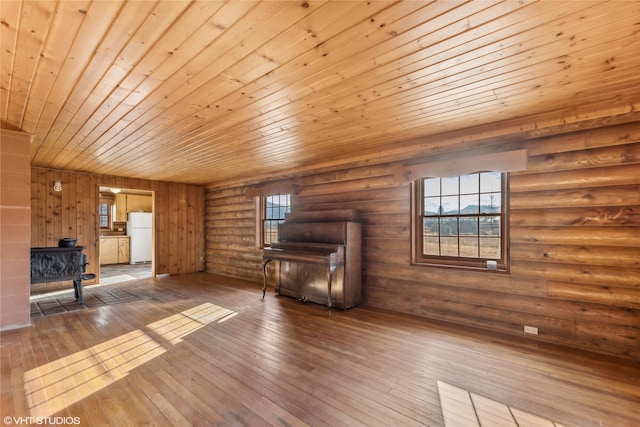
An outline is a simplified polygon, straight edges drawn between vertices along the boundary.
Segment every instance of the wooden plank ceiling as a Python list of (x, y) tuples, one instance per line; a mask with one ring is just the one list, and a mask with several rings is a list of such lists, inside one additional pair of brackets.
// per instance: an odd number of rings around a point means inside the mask
[(636, 1), (517, 1), (261, 1), (1, 1), (1, 127), (33, 134), (31, 165), (105, 174), (190, 183), (211, 184), (266, 177), (323, 166), (340, 165), (352, 158), (371, 159), (386, 153), (401, 153), (412, 140), (428, 145), (429, 136), (502, 121), (517, 126), (540, 127), (635, 112), (640, 102), (640, 2)]

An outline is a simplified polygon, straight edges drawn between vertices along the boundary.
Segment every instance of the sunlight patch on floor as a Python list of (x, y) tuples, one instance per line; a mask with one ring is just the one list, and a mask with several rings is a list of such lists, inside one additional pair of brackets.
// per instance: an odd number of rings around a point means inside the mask
[(564, 427), (563, 425), (533, 414), (528, 413), (446, 383), (437, 381), (445, 427)]
[(24, 375), (24, 383), (27, 400), (31, 415), (35, 417), (48, 417), (104, 388), (127, 375), (130, 371), (165, 352), (161, 345), (140, 330), (135, 330), (128, 333), (28, 371)]
[[(26, 397), (31, 417), (48, 417), (65, 409), (128, 375), (130, 371), (167, 351), (161, 344), (142, 330), (138, 329), (56, 360), (25, 372), (23, 378)], [(220, 323), (238, 314), (238, 313), (210, 303), (205, 303), (148, 325), (149, 329), (174, 345), (182, 341), (185, 336), (213, 322)]]
[(227, 318), (236, 314), (232, 311), (210, 303), (205, 303), (198, 306), (161, 320), (148, 325), (149, 328), (160, 335), (165, 339), (173, 344), (181, 342), (183, 337), (204, 326), (215, 321), (222, 322)]
[(105, 285), (118, 283), (128, 281), (136, 280), (136, 278), (132, 276), (125, 274), (120, 274), (122, 275), (118, 275), (100, 279), (100, 285)]

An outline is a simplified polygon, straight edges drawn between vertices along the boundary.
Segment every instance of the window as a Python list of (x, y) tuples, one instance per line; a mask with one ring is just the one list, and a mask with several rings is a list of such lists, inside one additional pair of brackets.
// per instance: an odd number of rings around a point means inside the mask
[(267, 196), (261, 198), (263, 202), (261, 207), (262, 229), (260, 234), (262, 237), (262, 247), (270, 246), (271, 242), (278, 240), (278, 224), (284, 221), (286, 213), (290, 212), (291, 209), (290, 194), (278, 194)]
[(99, 210), (98, 214), (99, 224), (100, 229), (111, 229), (111, 204), (105, 203), (99, 203)]
[(488, 261), (495, 261), (498, 270), (507, 271), (507, 200), (508, 177), (507, 173), (491, 172), (482, 172), (448, 178), (424, 178), (416, 181), (414, 195), (414, 210), (415, 214), (413, 263), (488, 269)]

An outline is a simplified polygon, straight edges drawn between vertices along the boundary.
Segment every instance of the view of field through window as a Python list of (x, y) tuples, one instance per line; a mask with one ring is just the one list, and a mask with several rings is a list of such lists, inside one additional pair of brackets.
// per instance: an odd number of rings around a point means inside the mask
[(502, 174), (497, 172), (484, 172), (448, 178), (424, 178), (423, 183), (423, 205), (422, 209), (423, 255), (491, 259), (501, 259), (502, 191)]
[(284, 221), (285, 215), (291, 210), (290, 195), (288, 194), (276, 194), (276, 195), (265, 196), (263, 229), (264, 235), (264, 245), (269, 246), (273, 242), (278, 240), (278, 224)]

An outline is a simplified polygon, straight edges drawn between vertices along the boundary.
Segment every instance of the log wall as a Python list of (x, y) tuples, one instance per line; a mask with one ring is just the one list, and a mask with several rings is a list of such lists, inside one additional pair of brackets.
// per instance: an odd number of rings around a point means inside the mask
[[(154, 204), (153, 209), (155, 226), (154, 243), (154, 266), (155, 274), (179, 274), (200, 271), (204, 268), (204, 187), (200, 186), (75, 172), (33, 167), (31, 173), (31, 247), (56, 246), (61, 237), (76, 237), (79, 245), (86, 247), (85, 252), (88, 258), (87, 272), (99, 274), (99, 230), (97, 220), (97, 212), (99, 200), (99, 186), (104, 186), (148, 190), (154, 191)], [(32, 285), (32, 289), (54, 288), (69, 284), (55, 283)], [(62, 182), (64, 188), (59, 192), (53, 191), (53, 183), (58, 180)]]
[[(640, 359), (640, 122), (518, 141), (483, 143), (485, 150), (527, 149), (529, 166), (526, 171), (512, 173), (510, 183), (510, 244), (511, 268), (508, 274), (415, 266), (410, 265), (410, 184), (401, 178), (408, 161), (364, 166), (291, 178), (287, 180), (297, 188), (292, 205), (307, 209), (354, 208), (361, 210), (363, 219), (363, 295), (366, 306), (402, 312), (529, 338), (633, 358)], [(206, 189), (206, 271), (262, 282), (261, 251), (255, 248), (255, 201), (244, 193), (255, 183), (246, 182), (242, 185)], [(537, 326), (540, 335), (523, 335), (523, 325)], [(449, 158), (470, 155), (461, 151), (437, 154)], [(410, 164), (431, 163), (435, 158), (427, 156)]]

